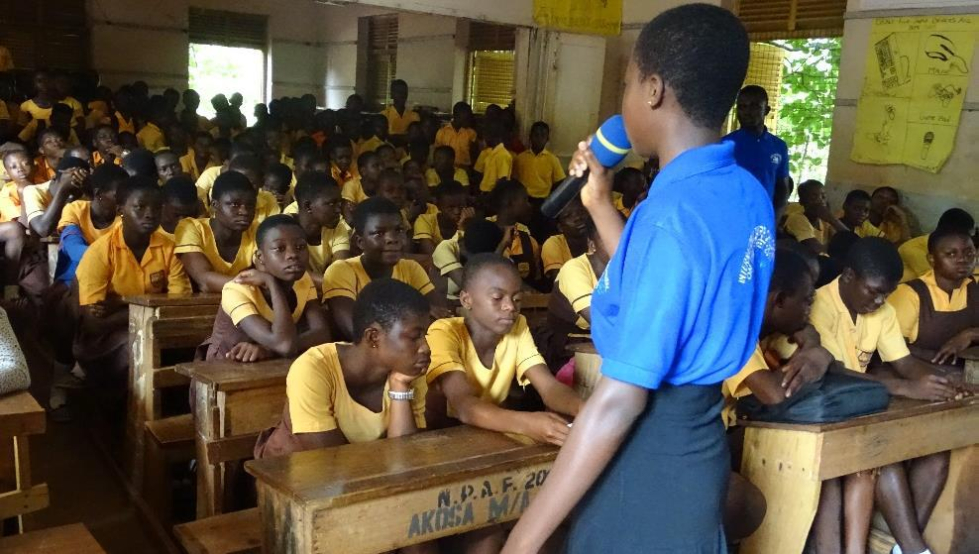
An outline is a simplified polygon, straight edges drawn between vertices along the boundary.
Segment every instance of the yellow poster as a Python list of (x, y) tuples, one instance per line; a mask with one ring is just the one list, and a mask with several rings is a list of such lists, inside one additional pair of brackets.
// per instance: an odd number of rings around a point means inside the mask
[(622, 0), (534, 0), (534, 21), (539, 27), (556, 30), (587, 34), (618, 35), (621, 29), (622, 13)]
[(858, 105), (853, 146), (851, 157), (854, 161), (871, 164), (902, 164), (934, 173), (939, 172), (953, 150), (961, 112), (969, 81), (979, 23), (979, 15), (884, 18), (874, 20), (868, 50), (865, 81)]

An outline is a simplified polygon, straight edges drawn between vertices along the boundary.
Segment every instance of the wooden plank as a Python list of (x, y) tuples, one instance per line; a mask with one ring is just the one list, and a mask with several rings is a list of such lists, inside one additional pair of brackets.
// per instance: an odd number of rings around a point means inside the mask
[(197, 521), (181, 524), (174, 527), (175, 535), (188, 554), (232, 554), (257, 553), (261, 551), (261, 528), (258, 508), (244, 510), (210, 517)]
[(49, 492), (47, 484), (38, 484), (28, 489), (12, 491), (0, 494), (0, 520), (25, 514), (30, 513), (46, 508), (49, 504)]
[(214, 314), (206, 316), (163, 319), (157, 319), (152, 322), (152, 334), (159, 346), (164, 345), (168, 348), (192, 348), (201, 344), (210, 334), (213, 328)]
[(260, 433), (256, 432), (208, 441), (205, 446), (207, 454), (207, 459), (210, 464), (216, 465), (231, 461), (237, 461), (251, 459), (253, 455), (254, 447)]
[(216, 390), (227, 391), (264, 387), (281, 383), (287, 374), (293, 360), (287, 359), (274, 359), (248, 364), (230, 361), (215, 361), (180, 364), (176, 365), (176, 371), (181, 374), (204, 383), (215, 386)]
[(124, 301), (131, 305), (136, 305), (148, 307), (170, 306), (193, 305), (200, 305), (205, 304), (220, 305), (221, 293), (196, 293), (187, 295), (152, 294), (131, 296), (124, 297)]
[(194, 426), (193, 419), (191, 414), (184, 414), (157, 420), (146, 422), (147, 431), (162, 445), (174, 444), (181, 442), (189, 442), (193, 440), (194, 432)]
[(227, 437), (236, 435), (256, 433), (275, 425), (280, 421), (287, 398), (285, 378), (284, 375), (277, 384), (254, 389), (219, 392), (218, 400), (219, 404), (223, 404), (223, 410), (221, 416), (221, 437)]
[(176, 372), (175, 366), (169, 366), (154, 370), (152, 374), (153, 388), (155, 390), (189, 385), (190, 381), (187, 377)]
[(105, 554), (105, 552), (83, 524), (79, 523), (34, 531), (25, 534), (0, 538), (0, 552), (43, 554), (61, 554), (69, 552), (73, 554)]
[(216, 398), (217, 393), (213, 385), (195, 379), (191, 382), (193, 403), (192, 407), (195, 425), (195, 446), (197, 463), (197, 500), (196, 505), (197, 519), (202, 519), (222, 512), (223, 489), (221, 483), (222, 468), (211, 462), (208, 457), (207, 443), (219, 437), (220, 421)]
[(974, 445), (967, 448), (955, 450), (951, 454), (949, 473), (945, 487), (925, 530), (925, 540), (935, 554), (970, 554), (979, 550), (979, 526), (976, 522), (976, 514), (979, 514), (979, 445)]
[(46, 428), (46, 418), (44, 410), (31, 395), (29, 392), (23, 391), (0, 397), (0, 436), (8, 437), (43, 433)]
[(145, 437), (145, 422), (152, 419), (155, 411), (152, 384), (153, 368), (160, 366), (159, 353), (153, 333), (152, 323), (156, 317), (155, 308), (131, 303), (129, 307), (130, 377), (128, 384), (127, 421), (125, 444), (126, 465), (131, 482), (138, 492), (142, 488), (143, 480)]

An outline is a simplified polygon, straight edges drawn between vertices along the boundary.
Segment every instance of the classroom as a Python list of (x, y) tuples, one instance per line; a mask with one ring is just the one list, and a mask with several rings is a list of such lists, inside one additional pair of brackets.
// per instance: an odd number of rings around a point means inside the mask
[(4, 4), (0, 32), (0, 553), (295, 554), (639, 554), (971, 554), (979, 552), (979, 176), (979, 0), (21, 0)]

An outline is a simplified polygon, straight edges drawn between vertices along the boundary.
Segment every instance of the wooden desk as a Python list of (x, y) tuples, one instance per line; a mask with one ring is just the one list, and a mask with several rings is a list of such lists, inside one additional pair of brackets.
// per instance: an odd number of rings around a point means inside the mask
[(61, 554), (69, 552), (73, 554), (106, 554), (103, 549), (83, 524), (78, 523), (57, 527), (34, 531), (25, 534), (3, 538), (0, 538), (0, 552), (15, 554), (19, 553), (44, 554)]
[(977, 385), (979, 385), (979, 347), (974, 347), (964, 351), (960, 355), (961, 358), (965, 360), (965, 378), (966, 382)]
[(567, 350), (574, 353), (575, 364), (574, 379), (574, 389), (582, 398), (587, 400), (593, 392), (601, 377), (601, 358), (595, 348), (593, 343), (587, 342), (568, 344)]
[(259, 432), (279, 423), (286, 400), (286, 377), (292, 360), (278, 359), (249, 364), (219, 361), (179, 364), (176, 369), (178, 373), (191, 379), (197, 460), (197, 519), (224, 513), (229, 506), (228, 462), (250, 459)]
[(186, 378), (175, 373), (172, 366), (165, 367), (161, 361), (161, 352), (165, 349), (197, 347), (210, 334), (220, 302), (220, 294), (199, 294), (180, 296), (154, 294), (123, 298), (129, 305), (130, 369), (126, 440), (126, 452), (131, 480), (137, 491), (142, 489), (145, 447), (144, 428), (146, 422), (159, 419), (161, 415), (161, 389), (188, 384)]
[(46, 416), (43, 409), (27, 391), (0, 396), (0, 520), (17, 517), (19, 532), (23, 531), (22, 515), (43, 509), (50, 503), (47, 484), (33, 484), (31, 479), (28, 435), (44, 433), (46, 425)]
[(257, 480), (265, 552), (286, 553), (326, 553), (367, 554), (383, 552), (519, 518), (543, 483), (558, 452), (557, 447), (527, 443), (495, 432), (461, 426), (443, 430), (419, 433), (412, 436), (303, 452), (284, 457), (249, 461), (245, 467)]
[(800, 425), (741, 422), (746, 428), (742, 466), (742, 475), (761, 489), (766, 498), (768, 509), (761, 528), (741, 543), (742, 554), (798, 554), (802, 552), (816, 511), (822, 481), (933, 453), (967, 447), (979, 443), (979, 398), (972, 397), (947, 403), (932, 403), (895, 398), (886, 412), (838, 423), (822, 425)]

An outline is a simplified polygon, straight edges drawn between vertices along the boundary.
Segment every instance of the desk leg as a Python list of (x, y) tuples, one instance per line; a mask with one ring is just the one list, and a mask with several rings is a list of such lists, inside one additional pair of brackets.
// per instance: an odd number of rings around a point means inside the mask
[(766, 498), (767, 510), (763, 523), (757, 531), (742, 542), (740, 553), (745, 554), (802, 554), (818, 505), (821, 485), (818, 479), (818, 451), (819, 439), (818, 434), (768, 429), (748, 428), (745, 435), (744, 454), (741, 468), (743, 476), (759, 488)]
[(147, 405), (152, 406), (152, 390), (146, 390), (152, 387), (152, 368), (158, 366), (152, 333), (152, 322), (156, 316), (156, 308), (136, 305), (129, 305), (130, 366), (129, 371), (126, 441), (125, 451), (131, 483), (137, 492), (142, 490), (143, 482), (145, 439), (145, 423), (154, 416), (151, 412), (147, 414)]
[(211, 463), (207, 453), (207, 445), (220, 436), (220, 414), (217, 405), (216, 392), (212, 386), (193, 380), (191, 386), (195, 432), (195, 439), (197, 466), (197, 501), (196, 505), (197, 520), (223, 513), (223, 467)]
[(979, 514), (979, 444), (952, 451), (949, 474), (945, 487), (925, 530), (925, 540), (935, 554), (965, 554), (979, 551), (979, 525), (976, 518)]

